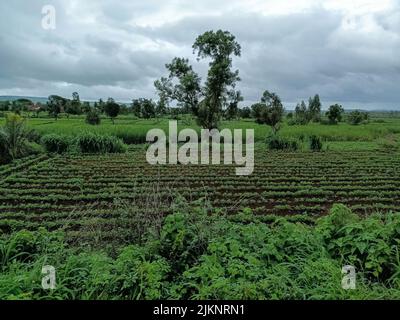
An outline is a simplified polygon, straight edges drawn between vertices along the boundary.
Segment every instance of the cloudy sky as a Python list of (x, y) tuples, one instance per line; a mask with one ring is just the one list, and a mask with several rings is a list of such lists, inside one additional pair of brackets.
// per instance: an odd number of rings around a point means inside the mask
[[(234, 67), (239, 69), (242, 80), (238, 86), (245, 98), (243, 105), (258, 101), (264, 89), (277, 92), (288, 106), (319, 92), (325, 108), (331, 102), (340, 102), (347, 108), (400, 109), (400, 0), (198, 0), (129, 0), (15, 0), (0, 2), (0, 95), (48, 96), (52, 93), (70, 97), (72, 92), (78, 91), (82, 99), (93, 99), (112, 97), (122, 102), (141, 97), (156, 98), (153, 81), (166, 74), (165, 64), (176, 56), (188, 57), (204, 80), (208, 61), (197, 62), (191, 47), (197, 35), (212, 29), (228, 30), (235, 35), (242, 47), (242, 56), (234, 60)], [(42, 28), (43, 5), (53, 5), (56, 10), (56, 29), (48, 30)]]

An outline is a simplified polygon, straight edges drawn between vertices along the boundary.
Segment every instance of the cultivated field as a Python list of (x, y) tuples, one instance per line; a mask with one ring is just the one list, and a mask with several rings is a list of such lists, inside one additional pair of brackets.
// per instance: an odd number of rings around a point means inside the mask
[[(249, 176), (235, 176), (236, 165), (149, 165), (145, 157), (148, 145), (143, 143), (147, 130), (158, 126), (167, 130), (168, 119), (154, 120), (137, 120), (122, 118), (113, 125), (104, 118), (101, 126), (89, 126), (80, 118), (52, 120), (48, 119), (27, 119), (27, 125), (43, 135), (54, 133), (78, 138), (89, 130), (117, 136), (130, 143), (127, 152), (86, 154), (75, 149), (59, 154), (49, 152), (32, 155), (0, 166), (0, 247), (1, 267), (4, 273), (0, 278), (0, 298), (7, 299), (360, 299), (394, 299), (399, 296), (400, 275), (398, 259), (400, 220), (400, 153), (398, 147), (400, 119), (376, 118), (360, 126), (310, 124), (303, 126), (290, 126), (284, 123), (279, 135), (298, 141), (299, 150), (269, 150), (265, 141), (269, 128), (250, 121), (224, 121), (223, 127), (255, 128), (255, 171)], [(40, 279), (42, 266), (49, 263), (56, 268), (59, 282), (57, 289), (49, 293), (40, 287), (40, 280), (33, 283), (31, 279)], [(358, 271), (357, 290), (341, 289), (342, 267), (353, 264)], [(312, 151), (307, 147), (308, 136), (318, 134), (323, 144), (321, 151)], [(179, 128), (189, 124), (180, 119)]]
[(153, 166), (146, 163), (144, 146), (131, 147), (129, 153), (119, 154), (76, 156), (36, 157), (19, 165), (4, 167), (0, 173), (0, 191), (1, 229), (7, 232), (25, 228), (34, 230), (43, 225), (52, 230), (65, 227), (79, 234), (79, 229), (86, 224), (98, 224), (107, 238), (118, 237), (119, 229), (130, 225), (112, 209), (117, 201), (129, 202), (139, 210), (150, 194), (156, 192), (163, 206), (156, 208), (164, 213), (169, 213), (171, 199), (178, 195), (190, 200), (208, 199), (214, 208), (224, 209), (229, 213), (236, 213), (245, 208), (251, 208), (256, 215), (299, 215), (314, 217), (326, 214), (334, 203), (342, 203), (361, 215), (378, 211), (382, 212), (395, 211), (400, 207), (400, 154), (386, 151), (359, 151), (289, 152), (269, 151), (260, 144), (256, 149), (255, 170), (251, 176), (235, 176), (234, 166), (180, 165)]

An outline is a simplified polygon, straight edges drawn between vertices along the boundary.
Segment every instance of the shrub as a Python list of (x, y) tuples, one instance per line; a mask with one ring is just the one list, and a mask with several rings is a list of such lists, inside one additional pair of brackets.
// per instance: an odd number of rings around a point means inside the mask
[(71, 144), (72, 143), (71, 138), (67, 136), (63, 136), (55, 134), (50, 134), (43, 136), (41, 139), (41, 144), (43, 145), (47, 152), (52, 153), (57, 153), (61, 154), (66, 152)]
[(352, 111), (348, 116), (348, 122), (352, 125), (357, 125), (365, 121), (368, 121), (369, 115), (368, 117), (368, 113), (355, 110), (356, 111)]
[(96, 110), (93, 109), (89, 111), (86, 116), (86, 123), (90, 124), (91, 125), (99, 125), (101, 121), (101, 120), (100, 116)]
[(5, 125), (0, 129), (0, 158), (4, 162), (6, 162), (29, 155), (29, 148), (28, 144), (29, 140), (29, 132), (26, 128), (24, 119), (16, 114), (8, 114), (7, 116)]
[(309, 138), (309, 142), (310, 150), (314, 151), (318, 151), (322, 150), (322, 147), (323, 145), (321, 140), (320, 137), (319, 137), (315, 135), (311, 135)]
[(124, 144), (122, 140), (114, 136), (102, 135), (97, 134), (88, 132), (89, 133), (84, 133), (80, 135), (76, 138), (76, 141), (78, 148), (81, 153), (121, 153), (126, 152), (127, 148), (125, 144)]
[(289, 139), (281, 137), (275, 134), (273, 134), (267, 137), (267, 144), (269, 149), (272, 150), (284, 150), (295, 151), (299, 149), (299, 144), (297, 140)]

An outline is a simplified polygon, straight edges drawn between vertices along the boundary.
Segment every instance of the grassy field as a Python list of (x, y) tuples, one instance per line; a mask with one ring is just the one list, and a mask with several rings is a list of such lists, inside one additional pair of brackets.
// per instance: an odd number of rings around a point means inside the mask
[[(103, 119), (101, 125), (93, 126), (86, 124), (83, 117), (71, 117), (70, 119), (62, 118), (56, 120), (49, 118), (30, 118), (26, 120), (29, 127), (36, 130), (41, 134), (56, 133), (70, 135), (78, 135), (85, 131), (93, 131), (98, 133), (115, 135), (121, 138), (128, 144), (135, 143), (144, 143), (146, 134), (151, 128), (159, 128), (168, 133), (168, 123), (169, 119), (134, 119), (125, 115), (116, 119), (113, 125), (110, 119)], [(400, 118), (374, 118), (367, 124), (363, 124), (356, 126), (345, 123), (341, 123), (338, 125), (324, 125), (313, 123), (306, 126), (302, 126), (298, 125), (290, 126), (284, 123), (280, 132), (281, 136), (298, 138), (304, 136), (316, 135), (321, 137), (324, 141), (354, 141), (375, 142), (388, 136), (400, 134)], [(256, 124), (254, 120), (248, 119), (249, 120), (223, 121), (220, 126), (220, 129), (226, 128), (233, 129), (255, 129), (255, 140), (259, 142), (264, 142), (266, 137), (271, 131), (269, 126)], [(196, 125), (194, 120), (178, 120), (178, 129), (190, 127), (198, 131), (201, 129)], [(4, 123), (4, 119), (0, 119), (0, 125)], [(345, 148), (349, 146), (344, 144)]]

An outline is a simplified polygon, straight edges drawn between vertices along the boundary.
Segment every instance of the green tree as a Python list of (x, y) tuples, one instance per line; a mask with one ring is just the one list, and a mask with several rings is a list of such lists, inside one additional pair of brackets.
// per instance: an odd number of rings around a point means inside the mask
[(240, 80), (238, 70), (232, 72), (232, 55), (236, 56), (240, 56), (241, 52), (241, 47), (232, 34), (227, 31), (217, 30), (219, 31), (208, 31), (203, 34), (198, 36), (193, 46), (194, 52), (197, 52), (198, 58), (207, 58), (211, 59), (208, 72), (207, 79), (204, 90), (204, 99), (199, 107), (198, 122), (202, 127), (210, 129), (216, 128), (224, 107), (229, 103), (230, 98), (237, 96), (233, 92), (235, 88), (236, 82)]
[(79, 94), (77, 92), (73, 92), (72, 95), (72, 100), (68, 100), (65, 111), (69, 117), (69, 115), (78, 115), (82, 114), (82, 110), (81, 105)]
[(57, 95), (52, 95), (48, 97), (47, 105), (47, 109), (49, 113), (49, 115), (54, 117), (56, 121), (57, 120), (60, 113), (64, 112), (68, 101), (67, 99)]
[(155, 82), (155, 86), (161, 98), (177, 101), (179, 107), (184, 108), (185, 111), (191, 111), (197, 118), (198, 124), (205, 128), (211, 129), (216, 128), (223, 112), (224, 108), (235, 102), (236, 95), (235, 88), (236, 81), (240, 80), (238, 76), (238, 71), (232, 71), (232, 55), (236, 56), (240, 56), (241, 49), (234, 36), (226, 31), (219, 30), (217, 31), (208, 31), (197, 37), (193, 46), (194, 53), (197, 53), (198, 59), (210, 59), (209, 68), (206, 81), (203, 87), (201, 85), (201, 79), (193, 70), (189, 63), (188, 59), (182, 58), (174, 58), (171, 64), (165, 65), (170, 72), (168, 78), (162, 78)]
[(156, 116), (156, 106), (154, 102), (150, 99), (143, 99), (141, 105), (141, 114), (142, 118), (148, 119), (151, 118), (155, 118)]
[(135, 99), (133, 100), (131, 105), (132, 111), (134, 115), (140, 118), (144, 118), (147, 119), (156, 117), (156, 110), (157, 106), (152, 99), (140, 98), (139, 99)]
[(309, 113), (307, 109), (307, 107), (304, 101), (302, 101), (301, 104), (297, 104), (296, 108), (295, 109), (295, 122), (296, 124), (305, 125), (308, 123), (310, 118)]
[(168, 105), (165, 99), (161, 98), (158, 101), (157, 100), (155, 112), (157, 117), (161, 117), (167, 114), (168, 110)]
[(342, 117), (342, 112), (343, 114), (344, 110), (342, 106), (338, 104), (335, 104), (330, 106), (328, 111), (326, 112), (326, 116), (328, 117), (330, 125), (331, 124), (336, 124), (341, 121)]
[(279, 125), (282, 119), (284, 113), (284, 109), (280, 97), (274, 93), (270, 93), (269, 91), (265, 91), (261, 99), (261, 103), (258, 103), (252, 106), (253, 111), (253, 115), (255, 118), (257, 123), (262, 124), (270, 125), (274, 134), (279, 130)]
[(315, 122), (320, 122), (321, 118), (321, 105), (320, 98), (318, 94), (317, 93), (314, 97), (309, 99), (309, 109), (308, 107), (309, 120)]
[(132, 112), (136, 117), (140, 118), (141, 116), (141, 103), (140, 99), (133, 99), (131, 104), (131, 108)]
[(239, 102), (243, 101), (243, 98), (240, 91), (232, 91), (231, 94), (231, 99), (225, 112), (225, 116), (227, 120), (229, 120), (236, 119), (239, 115), (239, 110), (238, 106)]
[(368, 120), (369, 117), (367, 112), (362, 112), (358, 110), (357, 110), (350, 112), (350, 113), (347, 118), (348, 122), (353, 125), (357, 125), (363, 122), (364, 121)]
[(115, 123), (115, 118), (119, 115), (120, 111), (120, 106), (119, 104), (115, 102), (113, 98), (108, 98), (107, 102), (104, 105), (104, 111), (108, 117), (110, 117), (111, 120), (114, 125)]
[(248, 107), (244, 107), (240, 109), (239, 110), (239, 114), (241, 118), (246, 119), (250, 118), (251, 116), (251, 109)]
[(82, 111), (86, 114), (91, 111), (92, 108), (91, 107), (89, 102), (86, 101), (82, 103)]
[(156, 80), (154, 84), (161, 100), (168, 104), (169, 100), (177, 101), (178, 106), (182, 108), (187, 112), (191, 112), (196, 115), (198, 110), (199, 101), (201, 96), (201, 89), (200, 84), (201, 80), (197, 73), (193, 71), (192, 66), (189, 65), (189, 59), (181, 58), (175, 57), (170, 64), (166, 64), (166, 67), (169, 72), (168, 78), (163, 77), (159, 80)]

